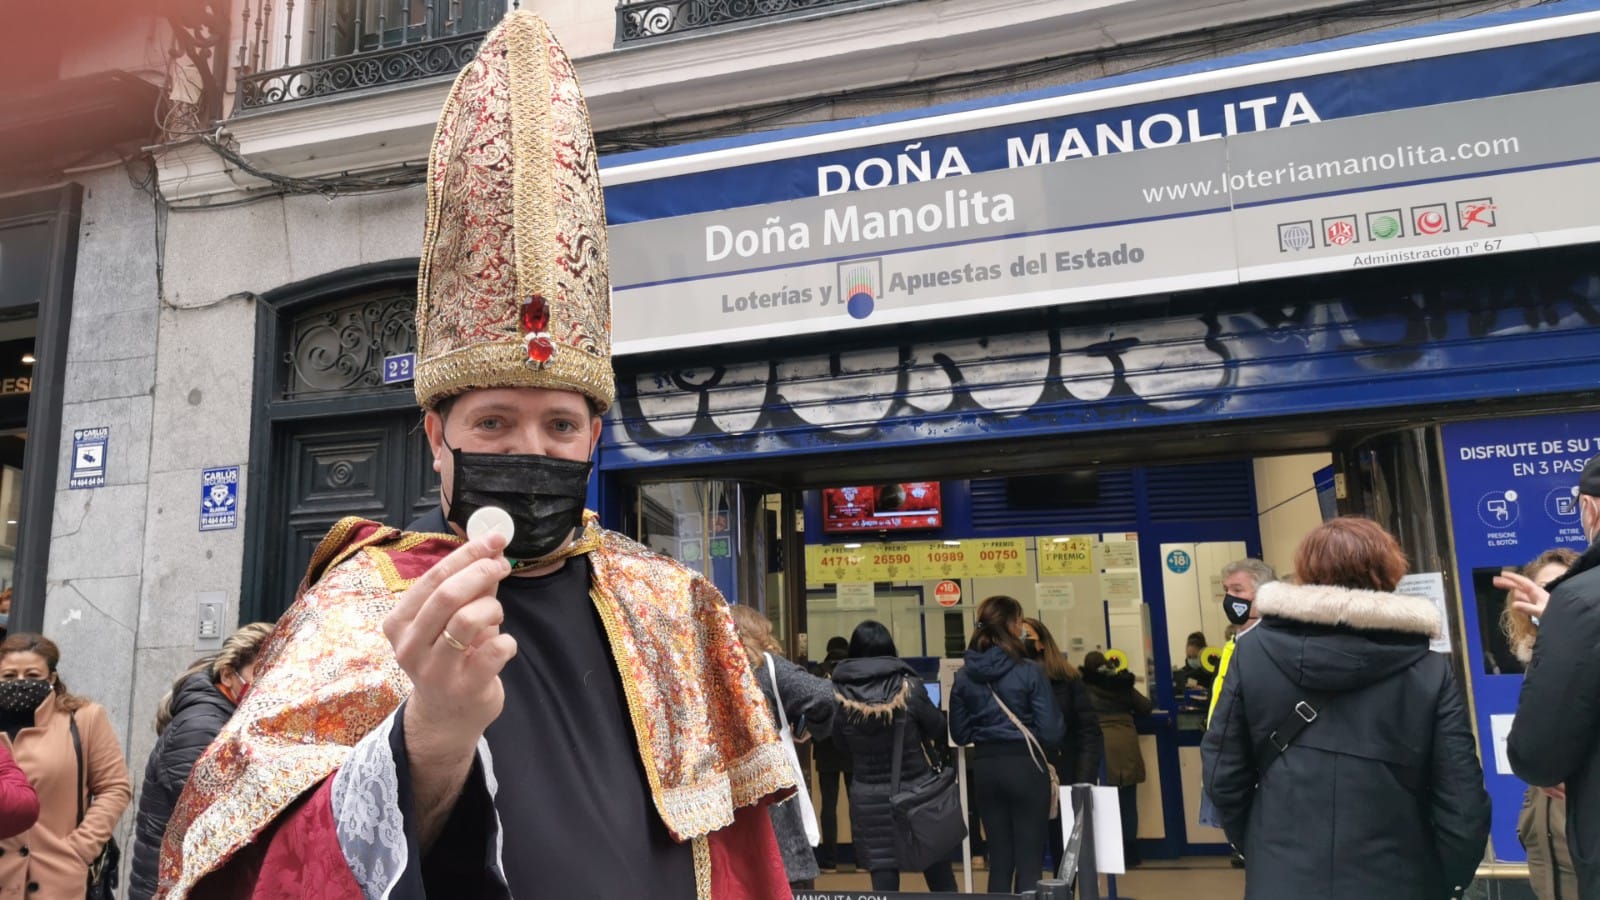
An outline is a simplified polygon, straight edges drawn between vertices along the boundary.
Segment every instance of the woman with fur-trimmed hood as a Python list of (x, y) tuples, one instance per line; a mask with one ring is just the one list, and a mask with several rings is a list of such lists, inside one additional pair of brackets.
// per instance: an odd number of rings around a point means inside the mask
[(1205, 788), (1223, 820), (1225, 832), (1246, 859), (1246, 900), (1384, 897), (1393, 900), (1438, 900), (1463, 896), (1485, 851), (1491, 809), (1462, 695), (1446, 656), (1429, 650), (1429, 640), (1441, 633), (1440, 615), (1431, 600), (1393, 594), (1407, 563), (1395, 539), (1372, 520), (1342, 516), (1311, 531), (1296, 552), (1297, 585), (1278, 582), (1262, 586), (1256, 600), (1262, 619), (1251, 640), (1239, 643), (1202, 748)]
[[(917, 673), (899, 657), (889, 630), (879, 622), (868, 620), (859, 624), (851, 636), (849, 656), (834, 668), (833, 681), (842, 716), (835, 726), (835, 738), (846, 746), (854, 761), (854, 774), (848, 793), (853, 852), (857, 869), (869, 871), (873, 891), (899, 890), (899, 866), (890, 802), (896, 719), (904, 719), (906, 726), (901, 757), (902, 789), (931, 777), (929, 759), (944, 760), (948, 746), (945, 716), (930, 700)], [(954, 892), (957, 887), (950, 862), (939, 862), (923, 871), (930, 892)]]

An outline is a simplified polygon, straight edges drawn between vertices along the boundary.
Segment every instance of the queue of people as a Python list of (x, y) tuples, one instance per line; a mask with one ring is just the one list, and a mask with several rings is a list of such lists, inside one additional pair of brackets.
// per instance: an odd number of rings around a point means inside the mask
[[(1149, 700), (1135, 688), (1133, 674), (1102, 672), (1104, 654), (1090, 652), (1081, 670), (1068, 661), (1043, 621), (1027, 617), (1017, 599), (997, 594), (980, 602), (964, 665), (956, 674), (949, 699), (949, 721), (925, 692), (922, 677), (901, 658), (887, 627), (871, 619), (859, 624), (848, 641), (831, 647), (817, 674), (829, 680), (839, 705), (833, 741), (816, 741), (822, 835), (817, 854), (824, 870), (833, 868), (837, 830), (827, 785), (845, 771), (855, 868), (869, 872), (875, 890), (898, 890), (903, 870), (897, 852), (890, 801), (898, 726), (902, 782), (927, 783), (938, 769), (953, 762), (952, 744), (972, 748), (971, 778), (991, 894), (1030, 889), (1044, 875), (1045, 860), (1059, 860), (1062, 850), (1060, 823), (1050, 809), (1055, 784), (1098, 782), (1103, 759), (1112, 784), (1124, 785), (1126, 798), (1145, 776), (1132, 716), (1150, 713)], [(949, 855), (918, 870), (931, 891), (955, 890)], [(1127, 814), (1129, 855), (1136, 863), (1136, 819), (1131, 805)]]

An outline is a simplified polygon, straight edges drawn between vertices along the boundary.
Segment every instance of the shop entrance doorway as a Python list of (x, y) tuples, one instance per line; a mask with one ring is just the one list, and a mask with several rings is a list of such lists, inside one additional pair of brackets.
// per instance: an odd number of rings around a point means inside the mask
[[(1316, 475), (1333, 461), (1327, 452), (1280, 457), (1237, 457), (1179, 465), (1124, 464), (1003, 474), (943, 469), (933, 481), (877, 481), (839, 468), (769, 473), (771, 481), (642, 481), (625, 490), (636, 537), (709, 573), (736, 603), (752, 580), (734, 571), (747, 565), (764, 567), (759, 598), (795, 659), (819, 663), (831, 638), (848, 638), (857, 624), (870, 618), (888, 625), (901, 655), (923, 675), (936, 695), (942, 660), (959, 660), (973, 632), (975, 611), (985, 597), (1012, 595), (1047, 626), (1075, 666), (1094, 650), (1125, 660), (1155, 711), (1137, 722), (1147, 779), (1139, 790), (1141, 848), (1151, 859), (1227, 852), (1221, 831), (1199, 825), (1201, 770), (1199, 750), (1209, 685), (1183, 676), (1186, 641), (1198, 632), (1207, 648), (1221, 648), (1227, 625), (1222, 609), (1222, 568), (1241, 557), (1288, 559), (1302, 534), (1323, 520)], [(728, 516), (724, 534), (745, 543), (710, 554), (718, 516)], [(764, 535), (740, 523), (739, 510), (763, 509)], [(914, 463), (896, 470), (916, 473)]]

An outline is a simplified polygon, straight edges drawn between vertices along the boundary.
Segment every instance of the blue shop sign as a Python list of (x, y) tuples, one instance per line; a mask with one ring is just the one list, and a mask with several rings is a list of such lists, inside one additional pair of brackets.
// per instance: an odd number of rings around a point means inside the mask
[(1515, 831), (1525, 785), (1511, 773), (1503, 744), (1517, 707), (1523, 664), (1514, 657), (1500, 622), (1506, 596), (1491, 583), (1501, 569), (1519, 569), (1550, 548), (1566, 548), (1581, 552), (1587, 547), (1576, 502), (1579, 476), (1586, 461), (1600, 451), (1600, 413), (1584, 412), (1547, 416), (1452, 423), (1442, 427), (1447, 481), (1466, 637), (1467, 668), (1471, 677), (1481, 752), (1494, 809), (1492, 840), (1499, 859), (1522, 859), (1522, 849)]
[[(1252, 53), (984, 100), (612, 156), (603, 161), (608, 222), (612, 225), (1170, 146), (1373, 114), (1600, 81), (1600, 26), (1575, 14), (1600, 9), (1600, 3), (1584, 0)], [(1117, 102), (1131, 94), (1151, 97), (1143, 103)]]

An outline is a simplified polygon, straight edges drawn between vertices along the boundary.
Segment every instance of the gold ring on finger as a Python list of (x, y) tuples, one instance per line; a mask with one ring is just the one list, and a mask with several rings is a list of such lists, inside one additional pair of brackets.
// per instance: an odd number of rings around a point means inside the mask
[(456, 650), (464, 652), (468, 649), (467, 645), (456, 639), (446, 628), (442, 633), (443, 640), (451, 647)]

